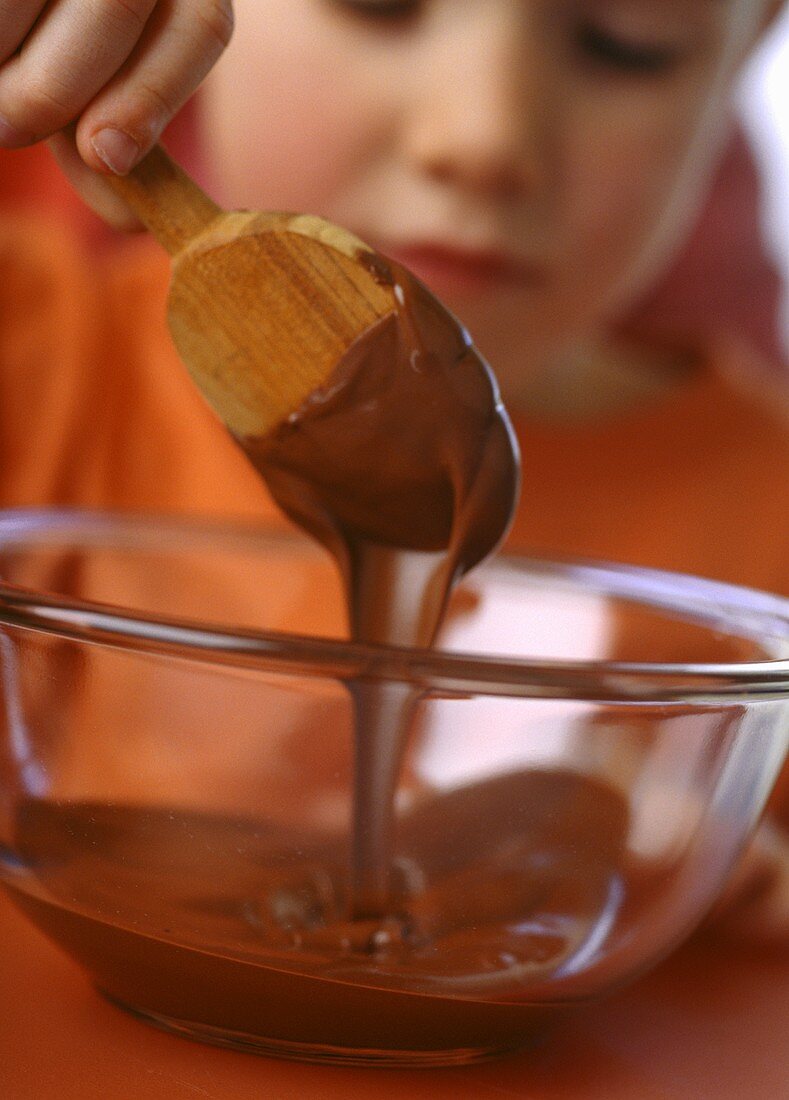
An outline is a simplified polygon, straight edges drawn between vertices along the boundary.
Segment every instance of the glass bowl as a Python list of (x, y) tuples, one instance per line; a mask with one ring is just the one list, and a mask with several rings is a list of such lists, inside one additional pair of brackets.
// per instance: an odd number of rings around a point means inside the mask
[(277, 530), (95, 513), (43, 511), (0, 513), (0, 879), (18, 907), (85, 968), (104, 995), (150, 1022), (191, 1037), (310, 1060), (426, 1065), (459, 1063), (524, 1045), (569, 1010), (599, 998), (654, 964), (689, 933), (714, 903), (765, 803), (786, 753), (789, 725), (789, 602), (689, 577), (621, 566), (500, 557), (470, 575), (455, 595), (437, 651), (354, 645), (344, 641), (343, 595), (331, 561), (304, 537)]

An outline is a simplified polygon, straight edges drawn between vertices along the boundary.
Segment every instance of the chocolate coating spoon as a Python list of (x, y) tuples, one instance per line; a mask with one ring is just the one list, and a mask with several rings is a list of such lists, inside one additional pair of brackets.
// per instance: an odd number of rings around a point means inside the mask
[[(445, 563), (450, 575), (460, 575), (486, 556), (500, 541), (512, 516), (518, 485), (517, 447), (492, 374), (458, 321), (400, 265), (381, 257), (349, 232), (312, 215), (223, 211), (158, 146), (127, 176), (112, 178), (114, 188), (173, 257), (168, 319), (175, 345), (198, 387), (263, 476), (279, 505), (349, 568), (348, 545), (357, 542), (429, 552), (454, 548)], [(407, 642), (428, 641), (433, 630), (420, 630)]]

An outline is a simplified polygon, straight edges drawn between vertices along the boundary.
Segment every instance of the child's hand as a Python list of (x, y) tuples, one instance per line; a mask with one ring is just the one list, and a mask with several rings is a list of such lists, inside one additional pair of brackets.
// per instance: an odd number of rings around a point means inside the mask
[[(228, 43), (232, 30), (232, 0), (0, 0), (0, 147), (21, 147), (58, 134), (53, 143), (57, 157), (87, 201), (112, 221), (118, 222), (119, 206), (87, 169), (124, 174), (151, 148), (170, 119), (201, 82)], [(76, 144), (59, 133), (71, 124), (75, 124)]]

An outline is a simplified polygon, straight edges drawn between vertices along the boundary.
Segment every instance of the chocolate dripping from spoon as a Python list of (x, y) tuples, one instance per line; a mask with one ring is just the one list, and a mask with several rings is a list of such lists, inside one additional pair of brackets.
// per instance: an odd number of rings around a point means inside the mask
[[(495, 549), (506, 533), (516, 504), (519, 479), (517, 445), (493, 375), (456, 319), (402, 267), (370, 252), (358, 253), (378, 282), (393, 287), (396, 309), (353, 343), (328, 382), (268, 436), (239, 440), (284, 512), (327, 547), (338, 563), (345, 581), (351, 638), (364, 643), (425, 647), (433, 644), (453, 587), (460, 577)], [(419, 691), (413, 685), (362, 681), (352, 685), (356, 737), (351, 906), (354, 919), (379, 918), (391, 911), (395, 789)]]

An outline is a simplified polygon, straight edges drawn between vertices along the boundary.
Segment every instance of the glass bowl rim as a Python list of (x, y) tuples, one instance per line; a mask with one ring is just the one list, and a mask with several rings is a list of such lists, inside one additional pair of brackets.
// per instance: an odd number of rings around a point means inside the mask
[[(169, 616), (153, 616), (114, 605), (49, 595), (0, 580), (0, 626), (24, 628), (87, 643), (238, 668), (343, 681), (392, 680), (414, 684), (422, 691), (454, 696), (487, 695), (643, 705), (721, 706), (757, 700), (789, 699), (789, 657), (743, 662), (683, 664), (530, 659), (356, 643), (328, 638), (205, 624)], [(789, 600), (752, 589), (653, 568), (571, 558), (544, 559), (519, 553), (498, 554), (496, 564), (539, 577), (687, 616), (691, 601), (699, 617), (739, 635), (780, 639), (789, 654)], [(67, 544), (130, 547), (168, 535), (260, 551), (265, 545), (298, 546), (301, 553), (324, 553), (305, 537), (270, 523), (231, 522), (200, 517), (45, 507), (0, 510), (0, 550), (57, 535)]]

